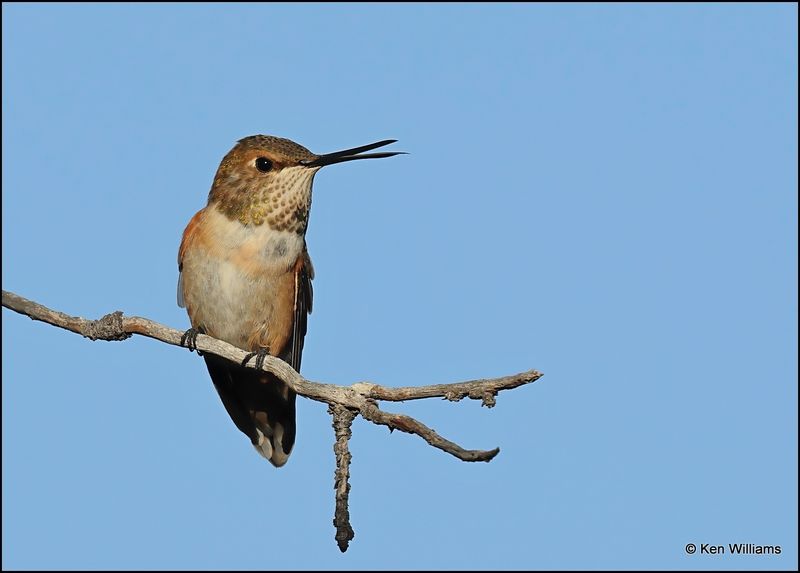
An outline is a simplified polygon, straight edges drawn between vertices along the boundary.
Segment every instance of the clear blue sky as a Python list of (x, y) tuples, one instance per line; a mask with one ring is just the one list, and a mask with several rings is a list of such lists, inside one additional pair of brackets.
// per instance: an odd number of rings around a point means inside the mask
[[(263, 133), (288, 137), (320, 153), (394, 137), (409, 156), (329, 167), (317, 176), (308, 243), (318, 273), (302, 371), (310, 379), (345, 384), (367, 380), (389, 385), (440, 383), (540, 369), (546, 376), (531, 386), (500, 395), (496, 409), (437, 401), (386, 405), (411, 414), (467, 447), (502, 449), (491, 464), (466, 465), (412, 437), (359, 421), (354, 424), (351, 511), (357, 538), (344, 556), (333, 541), (333, 435), (324, 404), (300, 400), (298, 442), (288, 466), (277, 470), (261, 459), (229, 420), (197, 355), (141, 337), (122, 343), (94, 342), (2, 310), (3, 568), (344, 568), (562, 568), (791, 569), (797, 567), (797, 5), (85, 5), (3, 5), (2, 287), (66, 312), (92, 318), (118, 309), (185, 329), (189, 320), (175, 302), (177, 248), (184, 225), (204, 203), (220, 158), (244, 135)], [(685, 555), (686, 543), (781, 545), (780, 556)]]

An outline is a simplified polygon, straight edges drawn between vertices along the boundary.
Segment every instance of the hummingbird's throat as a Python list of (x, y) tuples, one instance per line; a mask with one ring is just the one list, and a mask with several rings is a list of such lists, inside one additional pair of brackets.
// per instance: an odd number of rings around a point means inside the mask
[(303, 167), (291, 167), (274, 174), (269, 181), (251, 180), (237, 186), (228, 181), (226, 187), (235, 191), (219, 194), (212, 194), (218, 201), (218, 207), (230, 220), (237, 220), (245, 226), (259, 226), (267, 223), (272, 230), (292, 232), (302, 234), (306, 231), (311, 203), (311, 194), (313, 179), (316, 170)]

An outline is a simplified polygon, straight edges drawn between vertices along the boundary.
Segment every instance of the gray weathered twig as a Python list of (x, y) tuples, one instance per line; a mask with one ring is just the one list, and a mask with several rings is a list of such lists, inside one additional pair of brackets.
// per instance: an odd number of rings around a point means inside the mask
[(346, 551), (350, 541), (356, 536), (350, 524), (349, 507), (349, 468), (351, 457), (348, 445), (348, 441), (352, 434), (351, 426), (355, 417), (355, 413), (339, 405), (331, 404), (327, 410), (333, 417), (333, 423), (336, 439), (334, 446), (334, 451), (336, 459), (336, 467), (334, 484), (335, 492), (335, 511), (333, 523), (336, 528), (335, 538), (342, 553)]
[[(367, 382), (356, 383), (349, 387), (308, 381), (279, 358), (267, 356), (263, 364), (263, 369), (277, 376), (298, 394), (330, 405), (337, 437), (337, 507), (336, 511), (337, 541), (343, 552), (353, 535), (347, 510), (349, 452), (347, 446), (352, 418), (357, 414), (374, 423), (420, 436), (431, 445), (465, 461), (489, 461), (499, 452), (499, 448), (488, 450), (467, 450), (440, 436), (430, 428), (410, 416), (380, 410), (376, 400), (400, 401), (436, 397), (457, 401), (466, 397), (479, 400), (488, 407), (494, 406), (496, 393), (534, 382), (543, 375), (537, 371), (532, 370), (509, 376), (456, 383), (414, 387), (390, 388)], [(98, 320), (89, 320), (64, 314), (4, 290), (2, 296), (3, 306), (34, 319), (75, 332), (93, 340), (123, 340), (135, 333), (175, 345), (181, 346), (182, 332), (142, 317), (126, 317), (119, 311), (107, 315)], [(220, 340), (201, 334), (196, 338), (196, 347), (199, 351), (211, 353), (241, 364), (247, 352)], [(252, 360), (246, 366), (256, 368)]]

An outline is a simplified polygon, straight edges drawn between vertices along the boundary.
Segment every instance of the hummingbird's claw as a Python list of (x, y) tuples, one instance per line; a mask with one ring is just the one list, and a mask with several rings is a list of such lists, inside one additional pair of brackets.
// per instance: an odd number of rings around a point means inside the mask
[(269, 355), (269, 348), (262, 347), (256, 352), (251, 352), (246, 355), (242, 362), (242, 366), (246, 366), (249, 361), (254, 357), (256, 358), (255, 365), (257, 369), (262, 370), (265, 357)]
[(196, 342), (198, 334), (202, 334), (201, 330), (193, 328), (189, 328), (182, 336), (179, 345), (184, 346), (190, 350), (190, 352), (195, 351), (197, 352), (198, 356), (203, 356), (203, 353), (197, 349)]

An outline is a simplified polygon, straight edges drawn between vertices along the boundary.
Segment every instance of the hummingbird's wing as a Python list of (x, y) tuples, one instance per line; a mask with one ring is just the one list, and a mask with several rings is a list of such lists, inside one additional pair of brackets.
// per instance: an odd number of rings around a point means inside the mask
[(303, 254), (295, 270), (295, 286), (294, 321), (290, 354), (288, 362), (296, 371), (300, 370), (304, 340), (307, 330), (307, 319), (312, 310), (313, 298), (312, 280), (314, 276), (314, 270), (307, 249)]
[(185, 308), (185, 303), (183, 293), (183, 284), (182, 265), (179, 264), (179, 274), (177, 288), (177, 303), (180, 308)]

